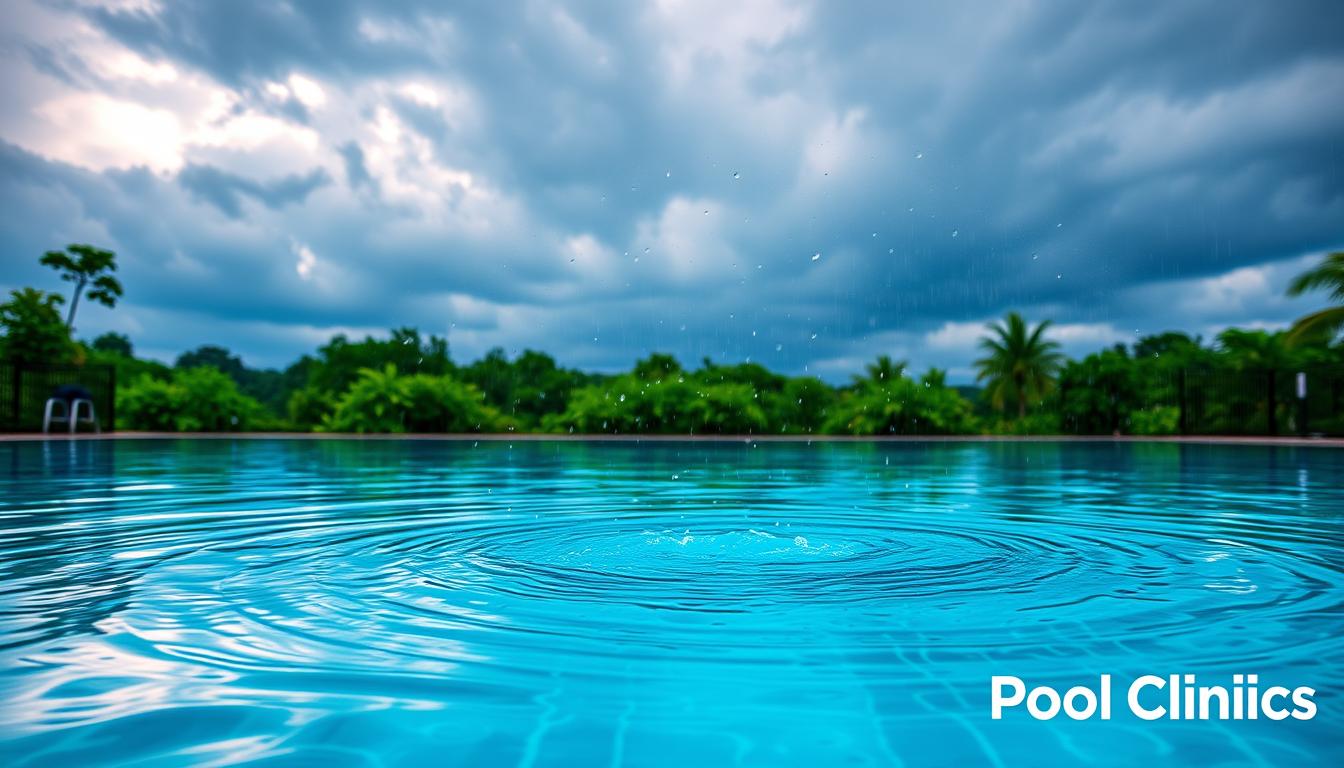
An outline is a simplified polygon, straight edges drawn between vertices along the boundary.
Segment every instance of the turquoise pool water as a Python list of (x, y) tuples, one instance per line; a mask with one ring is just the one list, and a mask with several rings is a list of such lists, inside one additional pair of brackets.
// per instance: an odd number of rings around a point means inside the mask
[[(1344, 450), (1104, 443), (660, 443), (176, 440), (0, 444), (0, 753), (6, 766), (227, 764), (252, 760), (268, 765), (810, 765), (1340, 765), (1344, 679)], [(1227, 685), (1232, 674), (1257, 674), (1265, 684), (1312, 685), (1320, 711), (1312, 721), (1142, 721), (1126, 713), (1123, 684), (1140, 675), (1177, 673)], [(1019, 708), (991, 721), (989, 678), (997, 673), (1064, 688), (1112, 674), (1117, 682), (1113, 720), (1037, 722)]]

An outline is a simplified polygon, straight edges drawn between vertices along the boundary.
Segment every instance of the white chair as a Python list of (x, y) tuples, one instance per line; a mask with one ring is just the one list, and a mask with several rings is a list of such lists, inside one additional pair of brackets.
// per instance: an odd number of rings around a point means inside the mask
[[(95, 414), (94, 405), (90, 399), (78, 398), (68, 401), (64, 399), (53, 397), (46, 400), (43, 424), (43, 433), (49, 433), (52, 422), (64, 421), (68, 423), (70, 433), (75, 434), (79, 423), (92, 424), (95, 432), (100, 434), (101, 430)], [(85, 407), (88, 415), (80, 417), (81, 406)]]

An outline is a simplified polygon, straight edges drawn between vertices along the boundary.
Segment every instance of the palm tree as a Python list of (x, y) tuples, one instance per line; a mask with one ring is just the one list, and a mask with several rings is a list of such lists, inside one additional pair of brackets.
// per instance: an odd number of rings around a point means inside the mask
[(893, 381), (902, 377), (909, 363), (905, 360), (895, 361), (888, 355), (879, 355), (875, 362), (865, 365), (867, 376), (853, 376), (855, 385), (862, 385), (868, 383), (880, 384), (884, 382)]
[(1043, 334), (1050, 324), (1049, 320), (1041, 322), (1032, 330), (1018, 312), (1010, 312), (1002, 323), (996, 323), (989, 326), (992, 335), (981, 339), (980, 346), (989, 354), (974, 363), (979, 370), (977, 381), (989, 380), (987, 391), (995, 407), (1002, 411), (1009, 397), (1017, 403), (1019, 420), (1025, 416), (1028, 399), (1039, 400), (1050, 390), (1063, 358), (1057, 343), (1043, 338)]
[(116, 271), (115, 252), (84, 244), (72, 244), (63, 251), (48, 251), (40, 259), (40, 263), (57, 270), (63, 280), (76, 283), (65, 323), (73, 331), (73, 321), (81, 295), (88, 286), (93, 285), (88, 294), (89, 299), (113, 308), (123, 292), (121, 284), (110, 273)]
[(1337, 305), (1306, 315), (1295, 322), (1286, 339), (1291, 345), (1307, 337), (1319, 335), (1331, 338), (1344, 329), (1344, 251), (1337, 251), (1326, 256), (1319, 265), (1297, 276), (1288, 287), (1288, 295), (1295, 296), (1318, 289), (1328, 289), (1330, 297), (1336, 301)]
[(1217, 336), (1218, 345), (1229, 357), (1234, 367), (1240, 370), (1271, 370), (1291, 367), (1291, 358), (1284, 344), (1284, 334), (1280, 332), (1271, 333), (1260, 329), (1248, 330), (1228, 327)]

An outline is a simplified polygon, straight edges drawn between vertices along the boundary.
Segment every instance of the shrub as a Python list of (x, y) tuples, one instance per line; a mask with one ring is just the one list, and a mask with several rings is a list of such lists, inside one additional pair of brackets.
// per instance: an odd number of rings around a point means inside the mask
[(930, 382), (917, 382), (903, 375), (861, 381), (854, 390), (846, 392), (830, 410), (831, 414), (823, 426), (826, 432), (836, 434), (869, 435), (902, 434), (962, 434), (975, 432), (972, 405), (953, 389)]
[(1129, 432), (1134, 435), (1173, 435), (1178, 433), (1179, 429), (1180, 411), (1178, 407), (1172, 406), (1155, 406), (1148, 409), (1133, 411), (1129, 416)]
[(483, 394), (473, 386), (459, 381), (448, 375), (415, 374), (407, 376), (399, 375), (395, 366), (389, 364), (381, 370), (362, 369), (360, 376), (340, 398), (332, 412), (323, 419), (321, 431), (369, 433), (442, 432), (487, 432), (507, 428), (508, 422), (483, 401)]
[(199, 367), (174, 371), (170, 379), (157, 379), (149, 375), (142, 375), (134, 384), (120, 389), (117, 395), (117, 419), (120, 427), (133, 429), (163, 431), (239, 431), (266, 426), (264, 410), (256, 400), (241, 393), (232, 379), (214, 368)]

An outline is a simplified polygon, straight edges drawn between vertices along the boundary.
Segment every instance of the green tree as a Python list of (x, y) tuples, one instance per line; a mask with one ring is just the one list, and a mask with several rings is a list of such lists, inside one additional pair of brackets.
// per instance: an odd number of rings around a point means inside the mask
[(435, 335), (423, 340), (418, 329), (404, 327), (392, 330), (387, 340), (367, 337), (361, 341), (352, 342), (343, 335), (334, 336), (329, 343), (319, 349), (316, 358), (305, 358), (295, 364), (306, 368), (308, 376), (307, 384), (331, 393), (342, 393), (361, 376), (362, 369), (380, 369), (391, 363), (404, 375), (415, 373), (441, 375), (453, 371), (446, 340)]
[(73, 348), (68, 328), (61, 320), (59, 308), (63, 301), (62, 296), (29, 288), (12, 291), (10, 300), (0, 305), (0, 325), (4, 330), (4, 335), (0, 337), (0, 357), (19, 363), (34, 364), (64, 362), (70, 358)]
[(322, 431), (368, 433), (442, 432), (489, 432), (507, 428), (509, 423), (487, 404), (479, 390), (448, 375), (413, 374), (399, 375), (394, 365), (389, 364), (381, 369), (360, 370), (360, 378), (348, 389), (322, 424)]
[(112, 332), (107, 332), (94, 339), (90, 346), (95, 351), (118, 355), (129, 358), (133, 356), (133, 347), (128, 335)]
[(867, 366), (869, 376), (857, 378), (854, 386), (844, 393), (831, 409), (823, 430), (829, 433), (861, 435), (908, 434), (957, 434), (973, 432), (975, 428), (971, 404), (955, 391), (941, 383), (941, 372), (934, 369), (918, 382), (904, 374), (905, 363), (893, 363), (889, 357), (881, 356), (875, 364)]
[(1290, 344), (1296, 344), (1308, 337), (1316, 337), (1331, 340), (1344, 329), (1344, 251), (1337, 251), (1326, 256), (1320, 264), (1297, 276), (1288, 286), (1288, 294), (1294, 297), (1310, 291), (1325, 289), (1337, 305), (1304, 316), (1295, 322), (1286, 340)]
[(57, 270), (63, 280), (74, 283), (74, 288), (66, 322), (68, 328), (73, 329), (73, 322), (81, 296), (88, 287), (88, 298), (110, 308), (114, 306), (123, 293), (122, 285), (111, 273), (116, 271), (115, 252), (85, 244), (72, 244), (63, 251), (54, 250), (46, 252), (39, 260), (42, 264)]
[(980, 346), (988, 354), (975, 362), (978, 372), (977, 381), (987, 381), (987, 393), (995, 407), (1002, 412), (1010, 400), (1016, 404), (1019, 419), (1025, 418), (1029, 400), (1038, 402), (1052, 390), (1055, 375), (1063, 359), (1058, 343), (1044, 338), (1044, 333), (1051, 324), (1049, 320), (1043, 321), (1032, 329), (1018, 312), (1010, 312), (1003, 322), (988, 326), (992, 335), (981, 339)]
[(266, 425), (264, 411), (260, 403), (239, 391), (235, 382), (221, 371), (208, 367), (174, 370), (170, 379), (160, 379), (145, 375), (130, 385), (119, 389), (117, 395), (117, 416), (119, 426), (132, 429), (163, 431), (240, 431)]
[(659, 381), (682, 372), (681, 365), (672, 355), (655, 353), (642, 360), (637, 361), (632, 373), (636, 378), (648, 381)]
[(909, 364), (906, 360), (894, 361), (889, 355), (879, 355), (875, 362), (865, 365), (866, 376), (854, 376), (855, 385), (861, 385), (868, 382), (880, 382), (886, 380), (895, 380), (901, 378)]
[(286, 388), (284, 374), (272, 369), (255, 369), (247, 367), (241, 358), (226, 348), (214, 345), (204, 345), (177, 357), (175, 368), (186, 369), (205, 366), (215, 368), (233, 379), (243, 393), (263, 403), (275, 414), (283, 412), (291, 392), (291, 388)]
[(205, 366), (212, 367), (224, 373), (237, 381), (245, 369), (243, 362), (240, 357), (232, 354), (228, 349), (213, 345), (202, 345), (196, 349), (179, 355), (175, 363), (174, 367), (181, 369), (187, 369)]
[(1118, 343), (1114, 348), (1091, 354), (1079, 361), (1068, 361), (1059, 372), (1060, 402), (1058, 406), (1069, 431), (1085, 434), (1106, 434), (1121, 431), (1126, 427), (1131, 413), (1138, 409), (1135, 360), (1131, 359), (1125, 347)]
[(772, 432), (813, 433), (820, 430), (837, 398), (836, 390), (816, 377), (790, 377), (778, 395), (769, 396), (766, 400), (769, 426)]
[(1249, 330), (1234, 328), (1228, 328), (1220, 333), (1217, 338), (1218, 345), (1227, 363), (1237, 370), (1266, 370), (1285, 369), (1293, 366), (1293, 356), (1284, 342), (1286, 335), (1282, 332), (1272, 333), (1258, 329)]
[(487, 402), (502, 412), (518, 419), (523, 427), (537, 426), (545, 415), (563, 411), (573, 388), (594, 382), (596, 377), (558, 366), (553, 358), (544, 353), (526, 349), (512, 362), (501, 348), (491, 349), (484, 357), (457, 371), (461, 380), (474, 385), (484, 393)]

